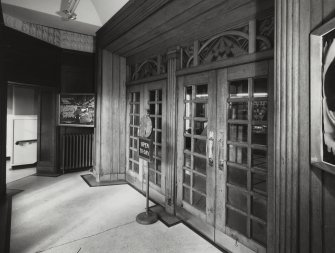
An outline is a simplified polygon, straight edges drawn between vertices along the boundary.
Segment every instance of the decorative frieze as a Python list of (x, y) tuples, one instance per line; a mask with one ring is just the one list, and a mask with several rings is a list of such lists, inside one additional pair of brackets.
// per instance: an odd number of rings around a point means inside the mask
[(165, 55), (160, 55), (144, 60), (143, 62), (131, 65), (130, 66), (130, 80), (133, 81), (158, 75), (167, 73), (167, 56)]
[(273, 15), (258, 21), (257, 28), (257, 51), (263, 51), (268, 49), (273, 48), (274, 42), (274, 19)]
[[(187, 68), (194, 66), (206, 64), (251, 53), (258, 51), (264, 51), (273, 48), (274, 34), (274, 20), (272, 16), (258, 21), (257, 24), (257, 28), (251, 27), (256, 21), (232, 30), (228, 30), (206, 39), (199, 41), (197, 41), (193, 44), (181, 48), (180, 55), (182, 68)], [(250, 50), (250, 47), (254, 48), (256, 42), (256, 49)], [(252, 33), (256, 30), (257, 30), (256, 34)]]
[(16, 18), (6, 14), (4, 14), (4, 21), (6, 26), (27, 34), (38, 39), (42, 40), (46, 42), (65, 49), (69, 49), (74, 50), (88, 52), (94, 52), (94, 37), (92, 36), (71, 32), (44, 26), (27, 22)]

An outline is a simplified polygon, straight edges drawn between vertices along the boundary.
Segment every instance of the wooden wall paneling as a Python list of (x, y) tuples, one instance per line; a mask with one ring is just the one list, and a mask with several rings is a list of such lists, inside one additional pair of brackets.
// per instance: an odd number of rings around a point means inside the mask
[[(274, 141), (275, 133), (274, 116), (268, 118), (268, 162), (268, 198), (267, 227), (267, 252), (275, 252), (275, 210), (276, 212), (275, 205), (275, 195), (276, 191), (275, 184), (274, 156), (275, 148)], [(268, 98), (270, 102), (268, 104), (268, 115), (274, 115), (274, 99), (275, 95), (274, 78), (274, 60), (270, 60), (268, 67)]]
[(101, 154), (101, 164), (99, 169), (100, 179), (105, 180), (110, 180), (110, 172), (113, 166), (112, 162), (114, 158), (112, 151), (114, 147), (113, 141), (112, 126), (112, 117), (113, 103), (112, 98), (113, 90), (112, 92), (113, 84), (113, 75), (112, 71), (113, 65), (113, 54), (106, 50), (103, 50), (102, 57), (103, 64), (102, 67), (102, 78), (101, 105), (100, 115), (101, 119), (101, 131), (100, 136), (101, 146), (100, 150)]
[(257, 26), (256, 28), (257, 23), (256, 19), (253, 19), (249, 21), (249, 54), (255, 53), (256, 51), (256, 40)]
[(120, 82), (119, 103), (119, 130), (120, 128), (119, 136), (120, 140), (119, 141), (120, 145), (119, 164), (119, 172), (122, 179), (125, 179), (126, 165), (126, 141), (127, 143), (126, 135), (126, 131), (127, 127), (126, 120), (127, 115), (126, 110), (127, 103), (126, 88), (126, 59), (122, 57), (120, 57), (120, 79), (119, 84)]
[[(209, 135), (211, 130), (214, 133), (213, 148), (215, 150), (217, 145), (217, 128), (216, 130), (217, 124), (216, 125), (217, 110), (216, 103), (212, 103), (215, 101), (216, 97), (217, 74), (215, 70), (213, 70), (208, 73), (208, 98), (209, 98), (207, 106), (208, 114), (207, 134)], [(217, 167), (217, 161), (215, 157), (213, 157), (213, 168), (208, 165), (207, 170), (208, 170), (206, 180), (207, 184), (206, 195), (206, 205), (207, 223), (212, 225), (214, 228), (215, 224), (215, 213), (216, 191), (216, 172), (215, 168)], [(207, 158), (209, 151), (206, 151)], [(207, 149), (209, 144), (209, 140), (207, 143)], [(213, 97), (213, 100), (209, 99)], [(213, 241), (214, 239), (214, 233), (213, 235)], [(214, 152), (213, 155), (215, 155), (215, 151)]]
[(94, 174), (98, 182), (100, 181), (101, 159), (101, 148), (102, 144), (101, 133), (101, 127), (102, 127), (101, 123), (102, 117), (101, 113), (102, 103), (102, 73), (103, 63), (102, 59), (103, 55), (103, 50), (101, 49), (97, 49), (96, 56), (96, 65), (95, 69), (96, 71), (96, 88), (95, 86), (96, 92), (96, 112), (95, 133), (94, 147), (95, 152), (94, 159)]
[[(191, 44), (194, 40), (207, 37), (224, 31), (233, 27), (236, 27), (243, 24), (248, 24), (249, 20), (255, 18), (257, 13), (267, 12), (273, 8), (273, 1), (265, 1), (259, 2), (238, 0), (240, 1), (231, 1), (227, 2), (227, 5), (221, 5), (214, 8), (209, 11), (193, 17), (189, 17), (188, 20), (181, 25), (179, 24), (176, 29), (167, 30), (164, 34), (151, 39), (148, 43), (141, 44), (131, 48), (125, 47), (118, 51), (119, 54), (127, 56), (130, 63), (135, 63), (143, 59), (149, 58), (151, 56), (156, 55), (163, 51), (175, 46), (181, 46)], [(197, 27), (197, 30), (192, 28)]]
[(307, 253), (312, 252), (310, 241), (310, 220), (311, 210), (310, 205), (311, 187), (310, 183), (311, 178), (310, 157), (310, 139), (308, 134), (310, 130), (309, 126), (311, 121), (309, 116), (310, 104), (310, 100), (308, 99), (310, 96), (309, 88), (310, 84), (310, 70), (308, 66), (310, 62), (309, 47), (309, 43), (306, 43), (309, 39), (311, 23), (311, 0), (300, 0), (299, 11), (301, 16), (295, 16), (296, 22), (303, 20), (300, 24), (299, 28), (300, 36), (299, 51), (293, 52), (300, 55), (300, 63), (306, 63), (304, 64), (298, 64), (294, 67), (298, 68), (300, 74), (296, 77), (295, 84), (299, 86), (299, 95), (295, 94), (301, 98), (295, 102), (295, 106), (299, 106), (299, 112), (298, 116), (299, 120), (299, 131), (298, 135), (299, 141), (299, 146), (305, 148), (299, 148), (298, 152), (299, 160), (299, 189), (298, 187), (299, 195), (299, 243), (299, 252)]
[(37, 174), (42, 175), (55, 174), (59, 173), (57, 167), (58, 169), (58, 154), (57, 149), (58, 141), (57, 137), (56, 114), (57, 101), (56, 90), (55, 88), (48, 88), (44, 87), (40, 89), (40, 108), (38, 118), (38, 142), (37, 146), (38, 150), (38, 159), (36, 170)]
[(178, 98), (177, 103), (177, 123), (176, 127), (177, 133), (176, 132), (177, 140), (177, 152), (176, 157), (177, 155), (176, 168), (176, 185), (177, 183), (176, 190), (177, 190), (176, 195), (176, 206), (181, 207), (182, 205), (182, 191), (183, 189), (182, 184), (183, 184), (182, 180), (182, 176), (183, 172), (182, 167), (184, 163), (184, 153), (183, 155), (184, 149), (184, 134), (183, 130), (184, 126), (184, 118), (183, 120), (184, 112), (184, 105), (183, 107), (184, 99), (184, 80), (185, 78), (186, 77), (182, 76), (177, 79), (177, 94)]
[(324, 177), (323, 184), (324, 188), (323, 195), (323, 214), (322, 212), (323, 220), (323, 230), (324, 240), (323, 238), (324, 244), (324, 252), (327, 253), (331, 253), (335, 252), (335, 242), (334, 238), (335, 224), (335, 218), (334, 214), (335, 206), (335, 176), (324, 172)]
[[(275, 168), (276, 173), (275, 177), (276, 191), (275, 199), (276, 203), (276, 238), (275, 252), (297, 252), (299, 240), (298, 221), (299, 217), (298, 200), (299, 202), (298, 192), (300, 168), (302, 162), (299, 153), (301, 149), (305, 150), (307, 148), (301, 146), (299, 135), (300, 130), (299, 114), (303, 108), (299, 108), (300, 94), (301, 89), (299, 81), (300, 47), (300, 2), (290, 0), (276, 1), (276, 35), (277, 41), (275, 58), (276, 62), (275, 73), (275, 142)], [(309, 117), (307, 112), (303, 111), (304, 115), (300, 116)]]
[[(216, 164), (219, 166), (216, 166), (216, 198), (215, 225), (217, 230), (225, 231), (226, 217), (226, 211), (225, 207), (226, 201), (226, 188), (225, 186), (226, 182), (227, 168), (226, 163), (227, 157), (226, 146), (225, 148), (227, 134), (223, 130), (227, 124), (226, 101), (227, 96), (228, 92), (228, 79), (227, 68), (217, 71), (217, 94), (216, 103), (218, 112), (217, 117), (217, 143)], [(219, 168), (220, 159), (224, 160), (224, 168)]]
[(9, 81), (28, 84), (27, 83), (36, 85), (54, 87), (58, 87), (60, 83), (60, 68), (61, 64), (60, 61), (61, 49), (57, 47), (13, 29), (5, 27), (5, 36), (7, 41), (10, 46), (6, 50), (8, 55), (10, 55), (6, 68), (8, 82)]
[[(323, 186), (322, 171), (316, 168), (311, 167), (310, 178), (310, 183), (306, 185), (308, 185), (307, 193), (310, 192), (310, 196), (308, 196), (311, 205), (310, 212), (308, 217), (310, 226), (310, 233), (309, 238), (311, 238), (309, 245), (310, 247), (309, 252), (323, 252), (323, 240), (322, 225), (323, 221), (322, 212), (322, 197)], [(310, 5), (310, 10), (306, 9), (304, 13), (306, 24), (310, 26), (305, 28), (306, 29), (313, 30), (322, 23), (323, 17), (323, 0), (308, 0)], [(310, 123), (313, 118), (310, 118), (308, 125)], [(306, 2), (304, 6), (308, 6), (308, 2)], [(301, 253), (303, 248), (307, 248), (306, 247), (301, 247)], [(300, 216), (302, 217), (306, 220), (305, 216)], [(305, 227), (305, 224), (301, 224), (301, 225)], [(303, 199), (306, 196), (302, 195)], [(308, 58), (307, 62), (310, 62)], [(303, 212), (307, 212), (306, 210)]]
[(310, 252), (323, 252), (323, 235), (322, 231), (323, 221), (322, 211), (323, 205), (323, 172), (317, 168), (312, 168), (311, 179), (311, 186), (310, 184), (312, 194), (311, 195), (311, 202), (312, 208), (310, 216), (311, 222), (311, 233)]
[(120, 138), (119, 132), (120, 134), (119, 127), (119, 103), (120, 91), (119, 87), (120, 77), (120, 57), (113, 54), (112, 58), (112, 69), (109, 71), (112, 71), (112, 84), (111, 82), (112, 90), (112, 94), (111, 98), (112, 102), (110, 110), (111, 114), (110, 116), (112, 120), (111, 124), (112, 124), (110, 131), (110, 135), (112, 135), (113, 142), (113, 146), (109, 147), (109, 152), (112, 153), (112, 166), (111, 168), (112, 180), (117, 180), (117, 175), (119, 171), (119, 155), (120, 151), (119, 147), (120, 141), (119, 136)]
[(328, 21), (332, 18), (334, 17), (335, 13), (335, 2), (332, 0), (323, 0), (323, 23), (324, 23)]
[[(150, 18), (145, 20), (137, 25), (135, 29), (131, 30), (110, 43), (109, 48), (113, 48), (116, 52), (126, 46), (129, 47), (136, 47), (136, 45), (145, 43), (151, 40), (151, 38), (159, 36), (162, 32), (162, 28), (170, 30), (187, 21), (190, 16), (196, 15), (205, 11), (210, 8), (213, 4), (208, 1), (204, 2), (200, 0), (186, 0), (182, 1), (171, 1), (171, 3), (165, 6), (164, 11), (159, 11), (153, 14)], [(217, 0), (209, 0), (212, 2), (217, 4)], [(185, 9), (188, 15), (182, 15), (185, 14)], [(143, 31), (147, 31), (147, 33), (143, 34)]]
[(166, 106), (167, 110), (166, 119), (166, 180), (166, 189), (165, 193), (166, 199), (165, 203), (166, 211), (171, 214), (174, 214), (175, 210), (176, 184), (176, 172), (177, 168), (175, 163), (177, 155), (177, 117), (178, 113), (177, 100), (178, 102), (177, 93), (177, 79), (176, 74), (178, 58), (177, 60), (178, 50), (173, 50), (168, 53), (168, 73), (166, 93)]
[(7, 119), (7, 89), (6, 70), (5, 68), (6, 64), (4, 60), (6, 59), (6, 45), (4, 33), (4, 27), (2, 15), (1, 4), (0, 5), (0, 122), (1, 120), (0, 129), (0, 201), (5, 200), (6, 190), (6, 139), (7, 133), (6, 135)]
[(98, 47), (105, 47), (109, 44), (114, 40), (119, 37), (150, 16), (171, 0), (152, 0), (148, 1), (144, 0), (137, 1), (132, 1), (127, 4), (113, 17), (98, 31), (99, 41)]

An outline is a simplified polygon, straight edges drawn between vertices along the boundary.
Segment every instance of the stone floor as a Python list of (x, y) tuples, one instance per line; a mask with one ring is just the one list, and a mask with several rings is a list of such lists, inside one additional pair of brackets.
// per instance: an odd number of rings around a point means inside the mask
[(97, 187), (89, 187), (80, 176), (86, 172), (67, 174), (56, 178), (48, 177), (29, 176), (11, 183), (7, 184), (7, 188), (19, 189), (24, 191), (14, 196), (13, 203), (11, 241), (11, 253), (43, 252), (54, 253), (96, 253), (124, 253), (129, 252), (144, 253), (148, 252), (179, 253), (197, 252), (216, 253), (221, 252), (201, 237), (181, 223), (169, 228), (159, 221), (152, 225), (140, 225), (135, 221), (136, 215), (144, 210), (145, 198), (130, 186), (126, 185), (120, 185)]

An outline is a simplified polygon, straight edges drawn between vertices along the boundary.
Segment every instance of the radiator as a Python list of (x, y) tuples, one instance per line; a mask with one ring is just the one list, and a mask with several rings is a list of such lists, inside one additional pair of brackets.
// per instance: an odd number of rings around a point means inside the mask
[(93, 166), (93, 136), (92, 132), (87, 134), (66, 134), (62, 136), (62, 151), (61, 149), (62, 157), (62, 165), (63, 173), (65, 170), (78, 169), (88, 168)]

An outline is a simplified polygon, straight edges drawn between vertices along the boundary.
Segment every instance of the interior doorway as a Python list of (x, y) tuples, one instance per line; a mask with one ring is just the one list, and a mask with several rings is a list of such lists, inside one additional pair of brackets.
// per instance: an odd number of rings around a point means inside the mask
[(216, 243), (224, 245), (238, 245), (231, 248), (232, 252), (239, 252), (238, 247), (247, 247), (246, 252), (266, 252), (268, 237), (267, 231), (272, 221), (268, 220), (270, 201), (268, 197), (271, 190), (272, 167), (269, 166), (273, 153), (272, 147), (273, 109), (273, 69), (272, 60), (263, 62), (253, 63), (179, 77), (178, 124), (177, 193), (177, 214), (187, 222)]
[(39, 89), (35, 86), (8, 83), (7, 106), (7, 134), (6, 159), (7, 157), (6, 166), (6, 184), (22, 178), (36, 173), (37, 153), (38, 124), (39, 106)]

